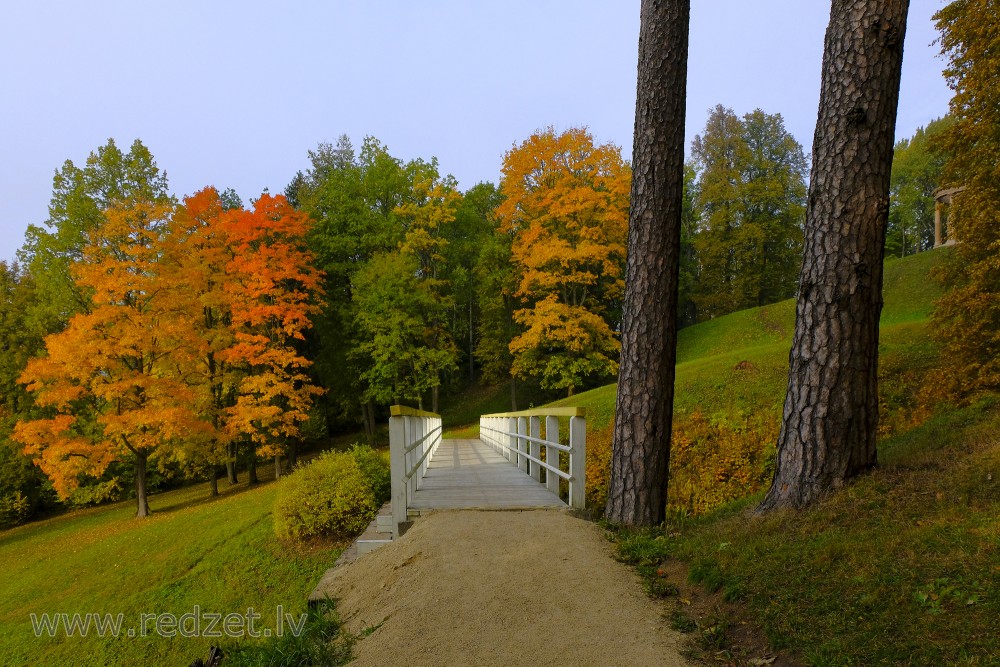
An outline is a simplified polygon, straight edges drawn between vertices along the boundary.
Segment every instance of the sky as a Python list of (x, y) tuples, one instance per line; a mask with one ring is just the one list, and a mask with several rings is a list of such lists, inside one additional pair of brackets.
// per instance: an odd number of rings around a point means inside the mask
[[(538, 128), (587, 126), (597, 141), (615, 143), (631, 159), (640, 0), (299, 0), (291, 3), (254, 0), (32, 1), (6, 3), (0, 36), (0, 259), (13, 259), (28, 225), (45, 223), (54, 174), (68, 158), (81, 167), (89, 154), (112, 138), (125, 151), (137, 137), (151, 150), (176, 195), (184, 197), (208, 185), (234, 189), (247, 201), (267, 189), (280, 194), (297, 171), (309, 168), (307, 151), (347, 133), (358, 148), (366, 135), (378, 137), (398, 159), (438, 157), (442, 172), (454, 174), (463, 190), (482, 181), (498, 182), (503, 154)], [(809, 151), (817, 114), (824, 30), (829, 17), (829, 2), (817, 0), (693, 0), (686, 130), (687, 144), (705, 125), (709, 109), (719, 103), (741, 114), (757, 109), (782, 114), (787, 128)], [(905, 43), (897, 139), (947, 112), (951, 93), (944, 81), (931, 17), (944, 0), (912, 0)]]

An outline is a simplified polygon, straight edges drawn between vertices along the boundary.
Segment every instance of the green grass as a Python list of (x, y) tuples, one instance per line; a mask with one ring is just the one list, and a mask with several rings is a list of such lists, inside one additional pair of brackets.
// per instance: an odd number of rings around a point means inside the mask
[(115, 665), (119, 664), (182, 665), (207, 656), (209, 645), (223, 640), (206, 638), (100, 638), (34, 637), (29, 614), (76, 613), (124, 614), (123, 627), (138, 627), (140, 613), (171, 613), (180, 616), (199, 605), (203, 613), (244, 613), (250, 606), (263, 616), (257, 627), (272, 628), (278, 604), (295, 617), (304, 612), (307, 593), (338, 555), (340, 549), (318, 548), (311, 551), (287, 548), (275, 540), (271, 516), (276, 487), (273, 482), (249, 489), (243, 484), (233, 487), (221, 483), (222, 497), (209, 500), (205, 484), (153, 496), (150, 503), (154, 513), (146, 520), (135, 520), (133, 502), (70, 513), (0, 533), (0, 560), (4, 565), (0, 585), (0, 649), (4, 664)]
[(749, 615), (759, 622), (773, 647), (790, 649), (809, 665), (995, 665), (1000, 663), (1000, 634), (996, 630), (1000, 605), (1000, 405), (987, 401), (971, 408), (945, 411), (919, 427), (881, 444), (881, 466), (812, 510), (756, 516), (748, 512), (760, 498), (751, 497), (706, 517), (675, 521), (656, 531), (615, 534), (620, 557), (648, 569), (662, 560), (677, 559), (688, 562), (691, 580), (728, 598), (741, 600)]
[[(794, 326), (795, 300), (791, 300), (730, 314), (683, 329), (678, 335), (678, 360), (675, 385), (675, 414), (682, 416), (696, 410), (718, 418), (732, 418), (748, 412), (780, 415), (787, 379), (788, 357)], [(927, 327), (933, 303), (942, 293), (939, 285), (929, 277), (930, 270), (950, 252), (950, 248), (887, 261), (885, 268), (880, 338), (881, 370), (884, 377), (896, 377), (901, 372), (926, 371), (935, 361), (935, 347), (928, 336)], [(613, 419), (616, 385), (612, 384), (551, 403), (552, 406), (581, 406), (587, 408), (588, 428), (600, 430), (608, 427)]]

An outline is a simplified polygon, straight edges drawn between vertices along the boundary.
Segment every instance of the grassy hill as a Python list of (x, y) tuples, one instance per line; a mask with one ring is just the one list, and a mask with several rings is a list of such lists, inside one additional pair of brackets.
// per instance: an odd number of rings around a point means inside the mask
[(262, 615), (255, 628), (274, 629), (278, 604), (296, 620), (304, 610), (306, 597), (325, 569), (334, 563), (340, 549), (320, 549), (310, 552), (291, 550), (275, 541), (271, 513), (276, 488), (273, 482), (249, 489), (245, 483), (236, 486), (220, 485), (221, 497), (209, 500), (205, 484), (156, 495), (149, 500), (154, 512), (148, 520), (134, 520), (134, 501), (76, 512), (0, 532), (0, 657), (1, 664), (92, 665), (186, 665), (207, 655), (209, 646), (225, 639), (145, 636), (100, 639), (93, 628), (86, 638), (64, 636), (35, 638), (29, 614), (74, 613), (123, 614), (123, 631), (132, 628), (139, 634), (141, 614), (168, 612), (179, 616), (200, 607), (201, 612), (246, 614), (249, 606)]
[[(878, 468), (808, 512), (780, 512), (761, 517), (752, 512), (769, 480), (785, 384), (794, 313), (793, 301), (736, 313), (686, 329), (680, 334), (671, 497), (673, 519), (659, 531), (615, 533), (621, 557), (639, 566), (652, 590), (679, 590), (657, 579), (666, 572), (681, 589), (667, 602), (676, 627), (692, 632), (708, 656), (741, 664), (765, 650), (784, 649), (786, 664), (845, 665), (1000, 665), (1000, 510), (1000, 400), (987, 398), (962, 409), (922, 400), (928, 371), (937, 364), (937, 352), (928, 330), (930, 313), (941, 290), (928, 274), (947, 254), (941, 250), (887, 263), (881, 328), (880, 367), (881, 420)], [(615, 392), (613, 384), (557, 403), (586, 406), (595, 449), (607, 456)], [(719, 462), (734, 453), (753, 474), (736, 479)], [(752, 626), (767, 645), (754, 654), (741, 639)], [(696, 488), (705, 503), (688, 503), (684, 494)], [(588, 474), (604, 472), (599, 462), (588, 462)]]

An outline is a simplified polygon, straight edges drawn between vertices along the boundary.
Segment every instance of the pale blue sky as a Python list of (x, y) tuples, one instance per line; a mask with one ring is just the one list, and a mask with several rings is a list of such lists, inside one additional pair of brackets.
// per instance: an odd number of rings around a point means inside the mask
[[(5, 4), (0, 32), (0, 259), (12, 259), (28, 224), (46, 220), (53, 172), (68, 158), (79, 164), (111, 136), (125, 150), (137, 136), (150, 148), (178, 196), (210, 185), (235, 188), (247, 201), (266, 187), (279, 193), (298, 170), (308, 168), (306, 151), (346, 132), (358, 147), (366, 134), (378, 137), (401, 159), (438, 156), (443, 171), (454, 174), (464, 189), (484, 180), (497, 181), (503, 153), (539, 127), (587, 125), (599, 141), (613, 141), (631, 156), (639, 0), (454, 0), (310, 1), (286, 2), (190, 0), (125, 1), (25, 0)], [(830, 5), (823, 0), (693, 0), (686, 136), (690, 140), (704, 125), (709, 108), (720, 102), (741, 114), (757, 108), (784, 115), (788, 129), (809, 150), (817, 111), (823, 35)], [(912, 0), (896, 136), (905, 136), (946, 112), (950, 93), (942, 78), (931, 15), (945, 3), (940, 0)]]

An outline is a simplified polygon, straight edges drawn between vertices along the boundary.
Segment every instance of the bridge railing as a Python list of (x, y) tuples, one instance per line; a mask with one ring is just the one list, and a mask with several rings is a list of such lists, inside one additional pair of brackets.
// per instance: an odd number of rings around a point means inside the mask
[[(560, 479), (568, 481), (568, 503), (570, 507), (583, 509), (585, 504), (586, 423), (584, 408), (551, 408), (483, 415), (480, 420), (480, 439), (538, 482), (544, 482), (549, 490), (558, 495), (560, 491)], [(560, 442), (560, 418), (568, 418), (568, 446)], [(565, 458), (568, 464), (564, 470), (561, 461)], [(544, 422), (544, 437), (541, 429)], [(544, 447), (544, 461), (541, 455)], [(561, 453), (569, 455), (564, 458)]]
[(390, 440), (391, 499), (392, 513), (392, 529), (394, 538), (399, 537), (399, 526), (407, 520), (407, 509), (413, 494), (419, 487), (430, 460), (442, 439), (442, 423), (440, 415), (397, 405), (390, 408), (389, 432)]

